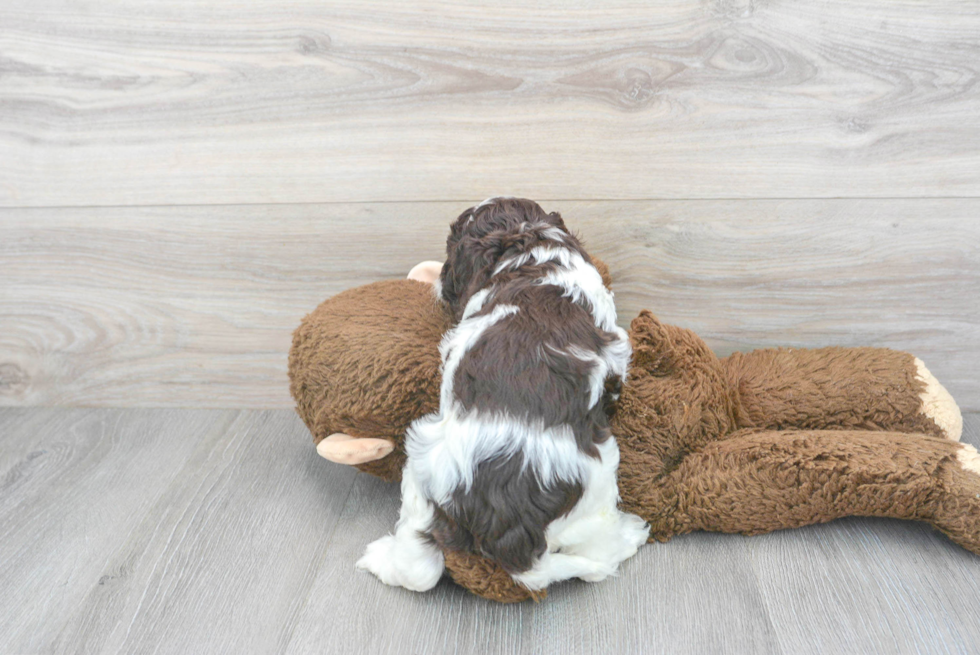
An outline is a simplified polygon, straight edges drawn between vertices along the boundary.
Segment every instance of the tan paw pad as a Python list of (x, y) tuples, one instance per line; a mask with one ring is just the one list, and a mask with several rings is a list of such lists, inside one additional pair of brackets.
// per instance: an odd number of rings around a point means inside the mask
[(337, 433), (329, 436), (320, 441), (316, 448), (319, 455), (332, 462), (349, 465), (361, 464), (383, 458), (393, 451), (395, 445), (390, 441), (385, 439), (369, 438), (357, 438), (341, 433)]
[(925, 390), (921, 395), (922, 407), (921, 411), (945, 432), (947, 438), (958, 442), (962, 433), (963, 422), (960, 409), (951, 395), (930, 372), (922, 361), (916, 357), (915, 364), (917, 369), (916, 378), (925, 384)]
[(977, 452), (976, 448), (968, 444), (962, 444), (960, 449), (957, 453), (957, 458), (963, 468), (980, 476), (980, 453)]

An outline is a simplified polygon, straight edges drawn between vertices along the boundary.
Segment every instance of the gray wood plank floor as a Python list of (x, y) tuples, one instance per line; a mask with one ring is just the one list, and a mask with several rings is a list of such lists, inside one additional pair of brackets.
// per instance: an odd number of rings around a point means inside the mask
[[(545, 603), (501, 606), (475, 598), (446, 581), (425, 595), (386, 587), (352, 567), (366, 543), (392, 528), (398, 509), (398, 487), (318, 459), (302, 423), (289, 411), (9, 408), (0, 410), (0, 653), (545, 653), (643, 652), (648, 653), (976, 653), (980, 647), (980, 558), (962, 550), (925, 525), (889, 520), (853, 519), (750, 538), (732, 535), (694, 534), (642, 548), (617, 577), (601, 584), (569, 583), (555, 587)], [(967, 415), (964, 441), (980, 446), (980, 414)]]

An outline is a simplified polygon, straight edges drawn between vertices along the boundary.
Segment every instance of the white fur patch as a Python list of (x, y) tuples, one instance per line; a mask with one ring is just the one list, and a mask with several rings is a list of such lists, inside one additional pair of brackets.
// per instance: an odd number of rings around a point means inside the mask
[(536, 264), (540, 264), (552, 261), (556, 261), (562, 266), (567, 268), (570, 264), (570, 252), (567, 248), (561, 247), (556, 247), (536, 246), (527, 252), (512, 258), (501, 261), (494, 270), (493, 276), (507, 270), (515, 270), (532, 261)]
[(510, 199), (514, 197), (508, 196), (493, 196), (495, 197), (490, 197), (484, 200), (474, 207), (473, 209), (476, 210), (493, 203), (498, 200)]
[(957, 458), (963, 468), (980, 476), (980, 455), (974, 446), (967, 444), (961, 444), (959, 451), (957, 453)]
[(622, 333), (617, 340), (605, 347), (597, 354), (573, 345), (566, 351), (554, 348), (548, 349), (560, 355), (572, 357), (581, 361), (591, 363), (592, 367), (590, 371), (590, 410), (600, 399), (605, 389), (605, 380), (610, 375), (615, 375), (625, 382), (631, 355), (631, 346), (624, 330), (616, 329)]
[(404, 587), (414, 591), (425, 591), (434, 587), (442, 576), (444, 569), (444, 556), (440, 548), (420, 534), (430, 528), (434, 517), (434, 508), (421, 494), (412, 472), (407, 467), (403, 472), (402, 486), (402, 503), (400, 515), (394, 535), (388, 535), (369, 544), (364, 554), (356, 564), (356, 569), (369, 571), (387, 585)]
[(543, 486), (550, 486), (557, 479), (572, 481), (585, 479), (589, 458), (579, 450), (571, 428), (567, 425), (545, 428), (540, 422), (531, 424), (503, 415), (482, 415), (475, 410), (464, 414), (457, 403), (442, 415), (434, 414), (419, 419), (410, 426), (406, 441), (408, 460), (405, 467), (411, 467), (424, 494), (441, 505), (448, 503), (453, 492), (461, 486), (467, 491), (472, 487), (476, 468), (480, 463), (500, 457), (510, 457), (523, 452), (525, 466), (530, 468)]
[(563, 296), (569, 298), (574, 302), (585, 306), (591, 313), (597, 326), (604, 330), (613, 332), (618, 330), (616, 323), (617, 318), (613, 293), (604, 286), (601, 276), (595, 267), (589, 264), (577, 253), (569, 252), (569, 264), (558, 270), (550, 272), (541, 278), (537, 283), (554, 285), (563, 289)]
[(919, 358), (914, 359), (917, 370), (916, 378), (925, 383), (926, 388), (920, 397), (922, 404), (921, 412), (936, 423), (945, 433), (948, 438), (954, 441), (959, 441), (961, 437), (963, 424), (961, 412), (957, 404), (951, 395), (930, 372)]
[(595, 267), (585, 261), (582, 256), (563, 247), (553, 247), (537, 246), (526, 253), (500, 262), (495, 269), (493, 275), (509, 270), (514, 270), (532, 261), (537, 264), (555, 261), (559, 264), (559, 270), (551, 272), (539, 279), (538, 284), (549, 284), (562, 287), (564, 297), (569, 297), (572, 301), (585, 306), (591, 313), (597, 326), (605, 330), (626, 333), (616, 326), (616, 313), (613, 294), (603, 283), (601, 275)]
[(600, 460), (589, 458), (583, 496), (569, 514), (554, 521), (547, 528), (546, 535), (548, 550), (529, 571), (513, 576), (514, 580), (533, 590), (543, 589), (554, 582), (575, 577), (588, 581), (599, 581), (614, 573), (621, 562), (631, 557), (648, 538), (650, 529), (640, 517), (619, 511), (617, 507), (619, 496), (616, 476), (619, 460), (619, 451), (615, 439), (611, 438), (599, 445)]
[(555, 226), (550, 226), (543, 230), (542, 234), (549, 239), (562, 243), (566, 242), (565, 241), (565, 233), (559, 228)]
[(491, 295), (491, 288), (484, 288), (472, 295), (465, 306), (461, 320), (465, 320), (481, 310)]

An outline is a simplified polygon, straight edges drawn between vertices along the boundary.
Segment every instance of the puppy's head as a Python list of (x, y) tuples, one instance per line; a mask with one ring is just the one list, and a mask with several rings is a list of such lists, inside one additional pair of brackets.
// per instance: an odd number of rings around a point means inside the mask
[(452, 310), (454, 316), (458, 321), (470, 296), (486, 286), (492, 276), (497, 265), (504, 259), (520, 255), (545, 242), (562, 242), (574, 238), (567, 230), (561, 217), (557, 212), (547, 213), (536, 203), (530, 200), (513, 198), (494, 198), (466, 210), (453, 222), (447, 244), (447, 260), (440, 273), (441, 294)]

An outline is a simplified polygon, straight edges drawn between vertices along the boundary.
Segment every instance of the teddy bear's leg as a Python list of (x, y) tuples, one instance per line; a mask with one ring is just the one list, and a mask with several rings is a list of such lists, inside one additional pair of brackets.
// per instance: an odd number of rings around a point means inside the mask
[(664, 541), (674, 535), (699, 530), (753, 534), (823, 522), (849, 515), (875, 516), (928, 521), (966, 549), (980, 555), (980, 457), (974, 447), (926, 435), (893, 432), (823, 431), (744, 431), (688, 455), (674, 471), (658, 479), (643, 480), (639, 475), (621, 479), (625, 510), (638, 513), (649, 521), (653, 538)]
[(907, 353), (881, 348), (831, 348), (814, 349), (766, 349), (745, 353), (736, 353), (722, 361), (730, 385), (738, 391), (739, 402), (737, 414), (738, 426), (773, 429), (850, 429), (924, 433), (959, 441), (962, 430), (962, 418), (958, 407), (952, 397), (926, 368), (922, 361)]
[(433, 505), (421, 494), (410, 466), (406, 466), (402, 476), (402, 503), (400, 516), (394, 535), (388, 535), (369, 544), (364, 555), (356, 564), (357, 569), (371, 572), (387, 585), (401, 586), (414, 591), (427, 591), (437, 584), (444, 570), (444, 557), (440, 548), (422, 534), (431, 527), (434, 515)]

